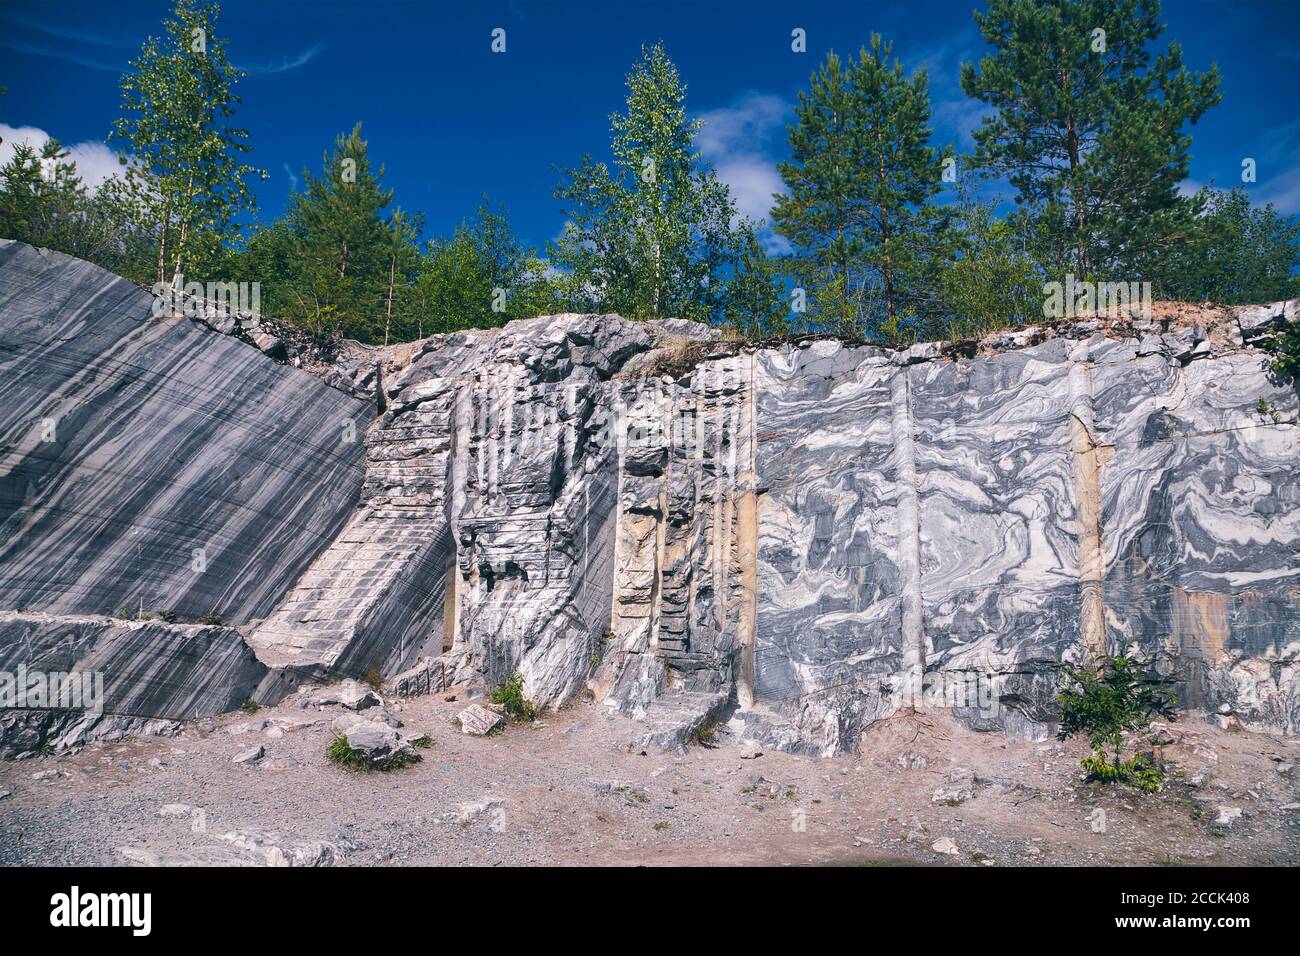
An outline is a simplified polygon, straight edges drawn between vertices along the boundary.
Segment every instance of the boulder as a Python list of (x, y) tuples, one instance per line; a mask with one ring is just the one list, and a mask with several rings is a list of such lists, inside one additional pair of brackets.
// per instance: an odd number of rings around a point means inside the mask
[(232, 763), (237, 764), (254, 764), (260, 760), (265, 756), (265, 748), (259, 744), (258, 746), (241, 751), (232, 757)]
[(933, 791), (932, 802), (946, 802), (953, 801), (960, 803), (970, 799), (974, 796), (975, 788), (975, 775), (971, 770), (964, 768), (956, 768), (949, 773), (947, 784)]
[(351, 750), (364, 756), (372, 767), (383, 770), (397, 756), (417, 756), (412, 740), (382, 722), (355, 718), (341, 734)]
[(1216, 826), (1230, 828), (1237, 820), (1241, 818), (1243, 811), (1239, 808), (1223, 806), (1219, 808), (1219, 811), (1214, 822)]
[(505, 724), (505, 717), (479, 704), (471, 704), (459, 713), (457, 719), (461, 725), (463, 733), (480, 736), (488, 735), (496, 731)]

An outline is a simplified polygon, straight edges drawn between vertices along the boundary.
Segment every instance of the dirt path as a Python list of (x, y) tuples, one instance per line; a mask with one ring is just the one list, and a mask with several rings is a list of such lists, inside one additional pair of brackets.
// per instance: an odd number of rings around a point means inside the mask
[[(418, 766), (392, 773), (355, 774), (334, 767), (323, 758), (338, 707), (300, 709), (295, 703), (187, 726), (181, 735), (91, 746), (76, 754), (0, 764), (0, 840), (0, 864), (224, 863), (330, 860), (337, 864), (924, 864), (928, 865), (1193, 864), (1295, 865), (1300, 862), (1300, 818), (1294, 765), (1300, 746), (1270, 737), (1226, 732), (1194, 719), (1175, 725), (1167, 756), (1178, 759), (1184, 777), (1218, 759), (1199, 788), (1174, 780), (1156, 797), (1078, 781), (1078, 744), (1005, 742), (1000, 736), (972, 733), (941, 715), (894, 718), (867, 733), (858, 756), (822, 760), (746, 750), (723, 735), (715, 748), (693, 747), (685, 756), (629, 754), (620, 748), (636, 728), (593, 702), (576, 703), (532, 726), (513, 726), (496, 738), (467, 737), (451, 719), (466, 705), (436, 696), (398, 704), (404, 732), (426, 732), (433, 742)], [(251, 765), (233, 765), (233, 755), (261, 745), (266, 755)]]

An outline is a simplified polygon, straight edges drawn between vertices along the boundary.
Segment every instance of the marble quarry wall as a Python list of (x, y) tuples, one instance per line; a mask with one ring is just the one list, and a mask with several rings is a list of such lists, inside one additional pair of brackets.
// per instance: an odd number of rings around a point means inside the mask
[(363, 443), (373, 407), (273, 361), (238, 340), (186, 319), (154, 319), (150, 293), (83, 261), (10, 241), (0, 241), (0, 608), (57, 613), (115, 615), (124, 610), (173, 611), (190, 618), (211, 613), (232, 624), (264, 617), (352, 513), (362, 477)]
[[(1270, 376), (1258, 341), (1295, 316), (1295, 302), (1019, 329), (973, 342), (893, 350), (815, 338), (771, 348), (743, 347), (693, 323), (565, 314), (430, 338), (402, 353), (309, 373), (274, 360), (213, 322), (152, 319), (149, 294), (76, 260), (6, 242), (0, 256), (0, 590), (0, 671), (21, 665), (110, 670), (106, 711), (138, 719), (203, 717), (250, 699), (273, 703), (301, 681), (379, 671), (398, 693), (435, 691), (453, 682), (492, 686), (517, 672), (536, 704), (553, 707), (586, 692), (646, 726), (644, 741), (674, 746), (710, 716), (759, 745), (827, 755), (852, 750), (863, 728), (906, 707), (947, 708), (975, 728), (1034, 738), (1051, 732), (1060, 662), (1135, 643), (1173, 679), (1183, 706), (1277, 733), (1300, 733), (1300, 447), (1295, 386)], [(175, 622), (114, 620), (128, 608), (176, 611)]]

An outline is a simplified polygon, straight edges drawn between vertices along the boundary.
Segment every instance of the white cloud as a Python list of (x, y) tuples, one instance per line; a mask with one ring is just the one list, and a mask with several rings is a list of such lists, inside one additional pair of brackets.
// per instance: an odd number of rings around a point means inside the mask
[(982, 48), (982, 41), (975, 27), (970, 25), (941, 37), (931, 44), (906, 50), (896, 50), (895, 54), (910, 74), (923, 65), (926, 70), (932, 102), (931, 116), (935, 143), (951, 142), (960, 150), (970, 150), (973, 146), (972, 132), (979, 128), (984, 117), (994, 112), (993, 108), (964, 94), (960, 80), (961, 63), (978, 61)]
[[(76, 163), (79, 176), (93, 193), (106, 179), (122, 174), (122, 167), (115, 152), (101, 141), (88, 140), (75, 144), (63, 144), (70, 154), (69, 159)], [(8, 162), (17, 143), (25, 142), (38, 152), (50, 137), (48, 133), (40, 128), (24, 126), (15, 127), (0, 122), (0, 164)]]
[(262, 64), (250, 65), (234, 64), (235, 68), (243, 72), (255, 75), (271, 75), (289, 72), (307, 64), (325, 51), (326, 47), (325, 43), (319, 43), (302, 52), (292, 56), (286, 55), (282, 56), (279, 62), (270, 62)]
[(771, 94), (747, 92), (729, 106), (706, 111), (697, 116), (705, 124), (695, 140), (702, 158), (714, 166), (720, 179), (729, 186), (740, 216), (768, 222), (762, 233), (763, 242), (769, 252), (778, 253), (789, 250), (788, 242), (770, 231), (770, 217), (774, 194), (785, 192), (772, 153), (785, 139), (785, 127), (792, 114), (792, 107), (786, 100)]
[(1263, 183), (1259, 193), (1250, 195), (1256, 206), (1272, 203), (1279, 212), (1288, 215), (1300, 214), (1300, 166), (1289, 170)]

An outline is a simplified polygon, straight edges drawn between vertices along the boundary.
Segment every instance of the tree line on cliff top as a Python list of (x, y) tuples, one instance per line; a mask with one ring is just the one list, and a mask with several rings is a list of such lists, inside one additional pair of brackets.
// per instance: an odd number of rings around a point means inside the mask
[[(0, 171), (0, 234), (79, 255), (144, 284), (186, 279), (260, 282), (263, 314), (301, 326), (323, 343), (344, 336), (379, 344), (561, 311), (617, 312), (629, 318), (681, 317), (717, 324), (756, 339), (816, 329), (892, 342), (960, 335), (1041, 318), (1045, 280), (1152, 282), (1157, 298), (1234, 303), (1274, 300), (1296, 295), (1300, 224), (1269, 206), (1253, 207), (1243, 187), (1183, 194), (1193, 125), (1220, 100), (1219, 74), (1187, 70), (1176, 42), (1157, 52), (1159, 0), (992, 0), (974, 16), (989, 53), (961, 69), (962, 89), (988, 108), (968, 157), (934, 141), (926, 68), (908, 71), (878, 34), (852, 56), (827, 55), (800, 94), (770, 224), (747, 220), (695, 144), (703, 124), (687, 112), (685, 84), (662, 44), (647, 45), (627, 76), (626, 109), (610, 117), (609, 161), (586, 157), (563, 173), (555, 194), (563, 206), (565, 229), (544, 252), (526, 247), (513, 233), (506, 212), (487, 198), (450, 233), (424, 241), (424, 216), (397, 206), (358, 124), (338, 136), (278, 219), (242, 226), (256, 210), (251, 183), (267, 174), (248, 164), (249, 134), (234, 125), (240, 77), (216, 31), (219, 7), (203, 0), (180, 0), (159, 37), (148, 38), (121, 83), (122, 113), (111, 133), (123, 156), (123, 173), (90, 192), (57, 141), (37, 151), (21, 143)], [(981, 181), (1008, 182), (1015, 197), (1006, 214), (980, 194)], [(771, 254), (772, 236), (781, 237), (783, 254)]]

